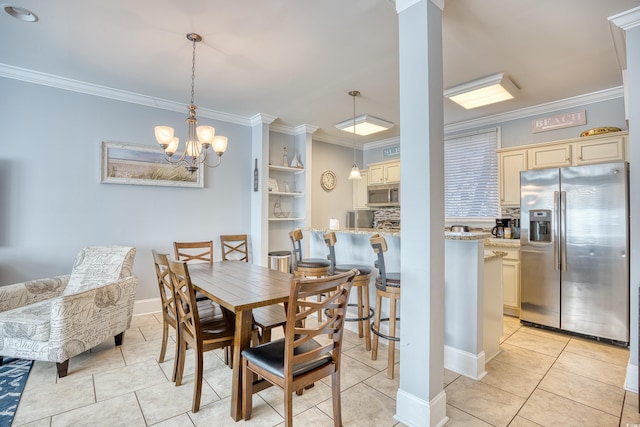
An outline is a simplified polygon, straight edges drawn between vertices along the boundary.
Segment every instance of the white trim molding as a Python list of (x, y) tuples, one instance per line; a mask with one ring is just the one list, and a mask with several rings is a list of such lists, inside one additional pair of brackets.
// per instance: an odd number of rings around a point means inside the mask
[(487, 373), (485, 369), (485, 355), (483, 350), (478, 354), (474, 354), (446, 345), (444, 347), (444, 367), (447, 369), (477, 381), (483, 378)]
[[(427, 425), (425, 423), (428, 419), (428, 425), (437, 427), (444, 426), (449, 419), (446, 414), (446, 395), (444, 390), (441, 391), (429, 402), (419, 399), (413, 394), (404, 391), (400, 388), (396, 395), (396, 401), (397, 403), (395, 419), (406, 425), (418, 427)], [(404, 414), (401, 417), (396, 414)]]

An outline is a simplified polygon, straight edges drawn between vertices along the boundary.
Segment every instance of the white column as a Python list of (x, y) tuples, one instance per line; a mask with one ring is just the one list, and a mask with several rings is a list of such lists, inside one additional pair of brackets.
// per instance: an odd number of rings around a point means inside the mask
[(268, 187), (267, 183), (269, 176), (268, 166), (269, 158), (269, 124), (274, 121), (277, 117), (258, 114), (252, 118), (251, 145), (252, 143), (251, 173), (253, 173), (256, 159), (258, 163), (258, 191), (253, 191), (253, 182), (251, 189), (251, 246), (252, 252), (251, 259), (253, 263), (263, 266), (268, 266), (268, 238), (269, 234), (268, 211)]
[[(624, 30), (624, 37), (626, 45), (626, 63), (625, 101), (628, 114), (630, 167), (630, 312), (630, 359), (628, 364), (625, 389), (638, 392), (638, 321), (639, 317), (638, 298), (638, 289), (640, 285), (640, 6), (628, 11), (609, 18), (613, 23)], [(635, 118), (638, 122), (633, 122)], [(621, 64), (625, 63), (622, 59)]]
[(442, 16), (443, 0), (397, 0), (396, 5), (399, 18), (401, 161), (402, 165), (401, 176), (403, 199), (401, 215), (402, 230), (401, 247), (401, 272), (402, 278), (400, 352), (400, 387), (397, 394), (396, 419), (410, 426), (443, 425), (446, 421), (446, 398), (443, 388), (444, 362), (444, 166), (443, 143), (444, 138), (442, 64)]

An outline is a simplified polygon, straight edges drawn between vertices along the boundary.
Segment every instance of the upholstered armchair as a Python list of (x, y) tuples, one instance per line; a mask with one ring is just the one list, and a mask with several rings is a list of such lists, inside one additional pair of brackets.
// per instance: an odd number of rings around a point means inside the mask
[(72, 271), (69, 275), (31, 281), (0, 287), (0, 364), (4, 357), (56, 362), (59, 377), (67, 376), (69, 359), (98, 345), (110, 337), (114, 337), (116, 345), (120, 345), (131, 322), (138, 278), (131, 275), (136, 250), (132, 247), (114, 246), (94, 246), (82, 249), (76, 258)]

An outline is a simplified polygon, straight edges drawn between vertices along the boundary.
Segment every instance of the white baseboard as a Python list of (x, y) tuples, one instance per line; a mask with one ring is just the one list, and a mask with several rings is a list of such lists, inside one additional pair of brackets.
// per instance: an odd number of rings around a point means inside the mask
[(429, 402), (418, 398), (414, 395), (399, 389), (397, 395), (396, 414), (394, 418), (407, 426), (416, 427), (444, 426), (449, 419), (446, 415), (446, 395), (444, 389)]
[(444, 352), (444, 366), (445, 368), (475, 380), (481, 380), (487, 373), (485, 370), (485, 355), (483, 350), (478, 355), (467, 352), (445, 345)]
[(155, 298), (135, 301), (134, 305), (133, 314), (134, 316), (160, 312), (162, 309), (162, 303), (159, 297)]
[(629, 362), (627, 366), (625, 384), (624, 389), (630, 391), (637, 393), (639, 389), (638, 378), (638, 365), (634, 365)]

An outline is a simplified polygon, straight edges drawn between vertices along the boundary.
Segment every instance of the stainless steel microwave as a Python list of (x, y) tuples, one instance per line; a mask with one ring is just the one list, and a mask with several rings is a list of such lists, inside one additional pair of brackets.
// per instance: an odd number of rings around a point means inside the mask
[(396, 206), (400, 205), (400, 186), (396, 184), (394, 185), (388, 185), (368, 186), (368, 195), (367, 204), (369, 207)]

